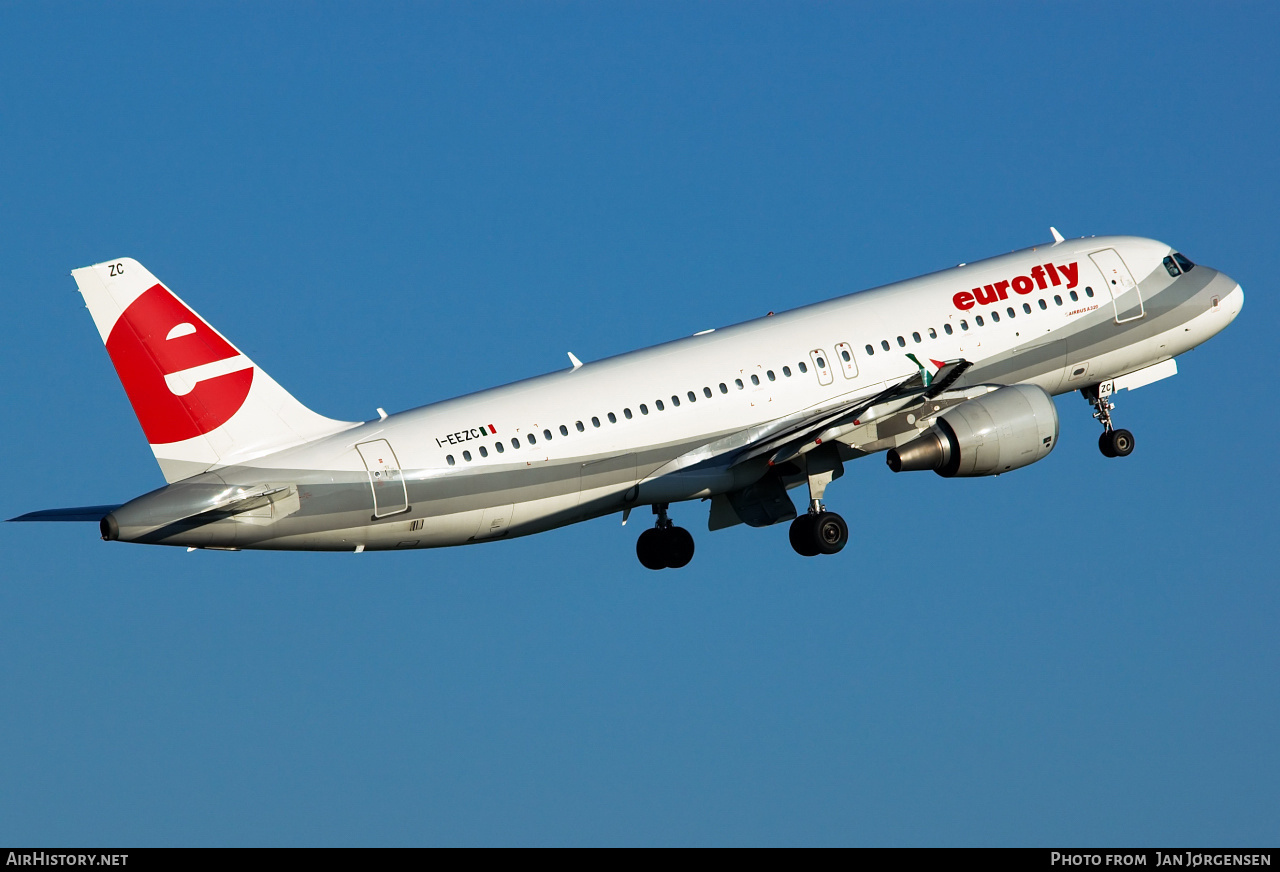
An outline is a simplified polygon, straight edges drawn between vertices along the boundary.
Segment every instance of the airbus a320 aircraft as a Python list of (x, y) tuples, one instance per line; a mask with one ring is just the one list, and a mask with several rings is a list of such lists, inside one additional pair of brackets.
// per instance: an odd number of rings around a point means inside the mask
[[(1153, 240), (1119, 236), (1066, 241), (1055, 229), (1050, 243), (586, 364), (569, 354), (573, 368), (359, 423), (331, 420), (307, 409), (134, 259), (112, 260), (72, 272), (168, 485), (122, 504), (36, 512), (13, 519), (98, 521), (103, 539), (201, 548), (360, 551), (461, 545), (530, 534), (601, 516), (651, 506), (656, 523), (639, 536), (636, 555), (648, 569), (683, 567), (695, 553), (693, 537), (667, 514), (672, 503), (709, 499), (709, 529), (790, 522), (790, 543), (800, 555), (835, 554), (850, 538), (846, 522), (823, 503), (828, 486), (853, 459), (884, 450), (893, 471), (930, 470), (947, 477), (998, 475), (1043, 459), (1057, 444), (1058, 420), (1052, 395), (1080, 390), (1103, 428), (1099, 445), (1106, 457), (1126, 457), (1135, 447), (1131, 432), (1112, 426), (1112, 394), (1176, 374), (1175, 358), (1221, 331), (1240, 312), (1244, 293), (1235, 281)], [(807, 484), (807, 510), (799, 515), (787, 490)]]

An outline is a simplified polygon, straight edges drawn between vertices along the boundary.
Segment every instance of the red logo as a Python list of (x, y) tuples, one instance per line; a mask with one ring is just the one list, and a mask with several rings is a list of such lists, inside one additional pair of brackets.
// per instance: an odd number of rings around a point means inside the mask
[(1067, 264), (1056, 265), (1052, 263), (1035, 266), (1029, 271), (1030, 275), (1022, 275), (967, 291), (962, 291), (953, 295), (953, 303), (957, 309), (968, 310), (977, 305), (989, 305), (1008, 299), (1009, 289), (1020, 295), (1028, 294), (1037, 289), (1044, 290), (1050, 285), (1059, 286), (1066, 279), (1068, 289), (1074, 288), (1078, 282), (1078, 261)]
[(116, 321), (105, 345), (150, 444), (178, 443), (210, 432), (228, 421), (243, 405), (253, 381), (253, 366), (245, 359), (244, 368), (199, 379), (187, 392), (174, 392), (165, 377), (239, 356), (239, 352), (159, 283), (139, 296)]

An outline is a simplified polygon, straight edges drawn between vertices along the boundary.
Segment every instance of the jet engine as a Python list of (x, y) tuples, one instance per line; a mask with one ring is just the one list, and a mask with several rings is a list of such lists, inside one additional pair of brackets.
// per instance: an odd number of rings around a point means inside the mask
[(1058, 436), (1058, 419), (1053, 401), (1043, 389), (1033, 385), (1018, 385), (1000, 388), (986, 395), (966, 401), (941, 414), (935, 424), (914, 440), (887, 453), (887, 463), (894, 472), (931, 469), (943, 477), (996, 475), (1031, 464), (1049, 454)]

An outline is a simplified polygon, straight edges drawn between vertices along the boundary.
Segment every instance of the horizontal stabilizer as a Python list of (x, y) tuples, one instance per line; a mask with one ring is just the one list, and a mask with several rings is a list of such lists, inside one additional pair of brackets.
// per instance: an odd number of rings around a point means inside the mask
[(27, 513), (7, 520), (11, 522), (98, 522), (106, 515), (118, 508), (119, 504), (108, 505), (88, 506), (44, 510)]

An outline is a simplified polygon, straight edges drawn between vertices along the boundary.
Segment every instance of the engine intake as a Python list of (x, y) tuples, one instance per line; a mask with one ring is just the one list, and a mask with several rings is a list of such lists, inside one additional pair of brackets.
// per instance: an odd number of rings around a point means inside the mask
[(1053, 400), (1043, 389), (1033, 385), (1017, 385), (1002, 388), (959, 405), (943, 413), (924, 434), (903, 446), (887, 452), (887, 463), (894, 472), (932, 469), (943, 477), (966, 477), (999, 474), (1028, 465), (1049, 455), (1058, 437), (1058, 420)]

